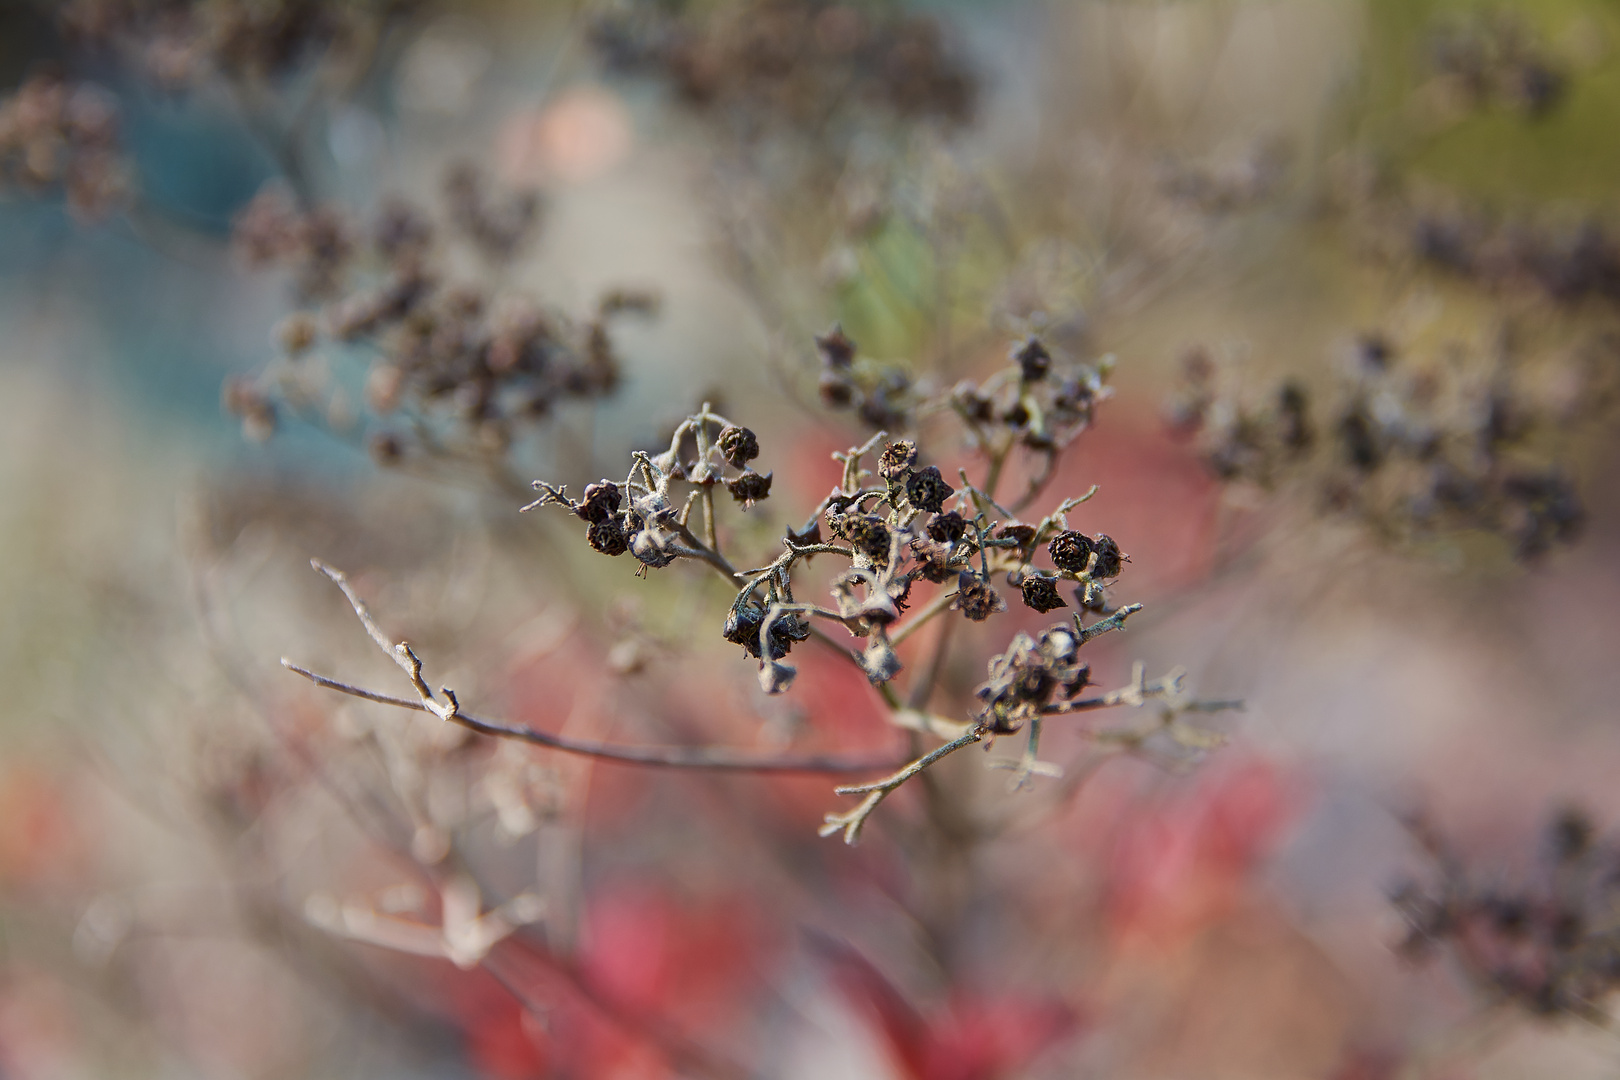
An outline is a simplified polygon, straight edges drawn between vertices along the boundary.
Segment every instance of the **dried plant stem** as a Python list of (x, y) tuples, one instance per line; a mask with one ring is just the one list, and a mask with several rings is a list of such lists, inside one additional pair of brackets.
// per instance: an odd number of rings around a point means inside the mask
[(405, 643), (394, 643), (382, 630), (344, 573), (314, 559), (311, 564), (340, 587), (372, 640), (405, 671), (418, 695), (416, 700), (373, 691), (319, 674), (283, 658), (283, 666), (321, 687), (382, 704), (429, 713), (482, 734), (526, 742), (567, 753), (638, 766), (763, 773), (856, 773), (894, 767), (894, 758), (854, 759), (822, 755), (767, 755), (710, 747), (643, 747), (618, 745), (568, 738), (532, 728), (476, 716), (462, 710), (453, 692), (442, 687), (443, 703), (432, 694), (421, 674), (421, 662)]
[(820, 836), (827, 837), (842, 830), (846, 844), (852, 845), (857, 842), (864, 823), (871, 814), (891, 792), (942, 758), (968, 745), (979, 742), (987, 736), (983, 727), (975, 726), (957, 738), (918, 758), (884, 779), (868, 784), (837, 787), (835, 793), (845, 795), (865, 794), (866, 798), (854, 809), (843, 814), (828, 814), (819, 830)]

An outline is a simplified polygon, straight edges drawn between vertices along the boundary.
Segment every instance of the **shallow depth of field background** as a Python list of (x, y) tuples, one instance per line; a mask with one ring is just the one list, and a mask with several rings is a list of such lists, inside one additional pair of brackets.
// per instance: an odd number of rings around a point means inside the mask
[[(714, 1076), (624, 1019), (649, 1016), (756, 1075), (778, 1077), (1600, 1077), (1614, 1073), (1620, 1038), (1599, 1025), (1489, 1010), (1446, 965), (1403, 965), (1390, 885), (1423, 863), (1401, 820), (1420, 808), (1488, 873), (1521, 874), (1549, 811), (1579, 802), (1601, 826), (1620, 823), (1620, 503), (1613, 429), (1585, 431), (1566, 452), (1589, 513), (1581, 538), (1526, 566), (1478, 535), (1393, 544), (1300, 487), (1222, 488), (1162, 417), (1183, 354), (1197, 344), (1241, 361), (1256, 384), (1283, 373), (1320, 381), (1359, 336), (1424, 323), (1484, 340), (1495, 300), (1436, 274), (1369, 256), (1329, 205), (1350, 148), (1371, 146), (1414, 181), (1489, 205), (1612, 221), (1620, 176), (1620, 18), (1596, 0), (1506, 4), (1572, 72), (1564, 101), (1535, 120), (1500, 104), (1456, 113), (1425, 80), (1421, 45), (1434, 20), (1482, 10), (1464, 2), (1210, 2), (933, 5), (982, 75), (978, 120), (918, 169), (979, 170), (1012, 206), (1073, 204), (1049, 264), (1093, 352), (1118, 355), (1117, 396), (1065, 461), (1060, 487), (1102, 486), (1085, 515), (1133, 556), (1117, 592), (1149, 607), (1091, 659), (1101, 684), (1182, 663), (1202, 694), (1245, 699), (1224, 746), (1185, 772), (1116, 760), (1057, 808), (987, 772), (978, 796), (1026, 818), (954, 870), (907, 861), (886, 831), (919, 809), (906, 799), (853, 851), (813, 833), (834, 798), (826, 778), (680, 777), (456, 740), (424, 717), (324, 696), (280, 668), (283, 655), (397, 693), (407, 689), (307, 560), (319, 556), (353, 573), (380, 617), (474, 708), (590, 738), (773, 746), (808, 733), (824, 748), (893, 746), (859, 679), (806, 658), (793, 695), (765, 700), (741, 651), (718, 639), (723, 603), (685, 567), (643, 583), (496, 493), (381, 469), (344, 439), (296, 422), (257, 445), (219, 408), (222, 382), (268, 362), (288, 283), (232, 257), (228, 224), (272, 168), (222, 100), (156, 92), (113, 64), (74, 61), (36, 8), (0, 10), (0, 87), (54, 56), (117, 91), (138, 185), (162, 215), (77, 222), (54, 195), (0, 197), (0, 1051), (0, 1077)], [(473, 157), (504, 183), (540, 186), (546, 210), (515, 282), (573, 308), (620, 284), (658, 291), (658, 317), (624, 324), (625, 386), (603, 404), (564, 413), (529, 450), (531, 475), (593, 481), (710, 396), (760, 433), (779, 488), (762, 508), (778, 528), (836, 480), (827, 452), (859, 440), (852, 427), (785, 394), (776, 333), (717, 252), (712, 134), (651, 79), (608, 77), (560, 6), (483, 4), (427, 19), (378, 93), (325, 114), (319, 168), (323, 196), (362, 210), (390, 191), (430, 198), (447, 162)], [(545, 908), (499, 976), (328, 932), (345, 904), (436, 927), (447, 899), (424, 891), (412, 861), (432, 857), (445, 819), (491, 903), (526, 893)], [(785, 242), (792, 318), (904, 357), (920, 331), (882, 290), (800, 236)], [(1143, 194), (1161, 162), (1235, 162), (1268, 140), (1287, 147), (1285, 180), (1256, 203), (1212, 216)], [(989, 371), (1005, 353), (990, 289), (953, 316), (986, 340), (959, 373)], [(948, 686), (969, 693), (1010, 629), (967, 638)], [(1080, 739), (1049, 728), (1048, 755), (1080, 761)], [(1600, 326), (1612, 314), (1591, 304), (1558, 317)], [(917, 897), (934, 873), (964, 895)]]

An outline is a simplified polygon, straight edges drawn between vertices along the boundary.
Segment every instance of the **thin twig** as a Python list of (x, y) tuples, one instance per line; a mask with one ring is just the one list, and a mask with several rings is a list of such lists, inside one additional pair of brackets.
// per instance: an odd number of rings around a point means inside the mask
[(828, 814), (819, 830), (820, 836), (827, 837), (842, 830), (846, 845), (856, 844), (865, 821), (889, 794), (910, 779), (939, 760), (961, 748), (980, 741), (985, 737), (985, 729), (976, 725), (957, 738), (918, 758), (884, 779), (869, 784), (838, 787), (834, 792), (845, 795), (863, 794), (867, 797), (854, 809), (843, 814)]

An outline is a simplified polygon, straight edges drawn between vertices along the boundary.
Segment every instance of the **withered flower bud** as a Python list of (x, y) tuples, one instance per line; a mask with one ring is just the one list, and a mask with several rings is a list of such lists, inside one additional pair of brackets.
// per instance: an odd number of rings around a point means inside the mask
[(718, 435), (717, 444), (722, 454), (729, 463), (738, 468), (744, 468), (747, 462), (758, 457), (760, 452), (758, 441), (754, 432), (747, 428), (728, 424)]
[(791, 526), (786, 529), (786, 538), (788, 542), (797, 547), (818, 545), (822, 543), (822, 536), (819, 518), (810, 523), (808, 527), (802, 531), (795, 531)]
[(621, 505), (621, 494), (616, 484), (608, 480), (586, 485), (583, 500), (574, 507), (574, 513), (583, 520), (594, 523), (602, 522), (617, 513)]
[(1087, 566), (1094, 547), (1089, 538), (1077, 531), (1070, 530), (1061, 533), (1050, 542), (1048, 550), (1054, 564), (1060, 569), (1076, 573), (1084, 572)]
[(1122, 568), (1122, 560), (1126, 558), (1121, 552), (1116, 542), (1105, 534), (1098, 533), (1093, 540), (1093, 548), (1097, 556), (1097, 562), (1093, 576), (1100, 578), (1112, 578), (1118, 576)]
[(983, 621), (993, 614), (1006, 610), (1005, 602), (986, 581), (970, 571), (961, 571), (958, 580), (958, 591), (952, 606), (963, 613), (965, 617), (973, 621)]
[(824, 363), (831, 369), (848, 369), (852, 364), (857, 348), (856, 344), (844, 334), (841, 326), (836, 325), (826, 334), (815, 338), (815, 344)]
[(1037, 533), (1035, 526), (1020, 522), (1008, 522), (998, 526), (993, 535), (995, 539), (1004, 540), (1010, 539), (1015, 542), (1017, 550), (1021, 555), (1027, 553)]
[(967, 521), (955, 510), (935, 516), (926, 527), (926, 532), (930, 538), (940, 543), (953, 543), (961, 539), (967, 531)]
[(830, 408), (847, 408), (854, 402), (855, 388), (847, 376), (839, 372), (829, 370), (822, 373), (818, 383), (818, 392), (823, 404)]
[(913, 442), (904, 439), (892, 441), (886, 446), (879, 459), (879, 472), (886, 480), (905, 475), (916, 461), (917, 449)]
[(882, 519), (874, 515), (851, 514), (843, 519), (842, 531), (856, 550), (865, 554), (874, 561), (881, 562), (887, 559), (890, 547), (890, 530)]
[(906, 486), (907, 498), (915, 508), (937, 514), (943, 509), (943, 503), (955, 493), (955, 489), (945, 482), (938, 467), (931, 465), (915, 472), (907, 479)]
[(1059, 594), (1052, 579), (1026, 574), (1020, 585), (1023, 601), (1025, 605), (1041, 613), (1068, 606)]
[(726, 482), (726, 488), (737, 502), (747, 508), (768, 497), (774, 473), (759, 474), (751, 469), (747, 469), (739, 476)]
[(969, 420), (978, 423), (987, 423), (993, 420), (994, 416), (993, 402), (989, 398), (980, 393), (978, 387), (970, 381), (963, 380), (954, 387), (951, 394), (952, 403)]
[(619, 523), (611, 518), (605, 518), (590, 525), (587, 531), (587, 541), (594, 550), (606, 555), (617, 556), (624, 554), (629, 548), (629, 543)]
[(1051, 355), (1037, 337), (1031, 336), (1019, 347), (1014, 350), (1012, 357), (1019, 366), (1023, 382), (1038, 382), (1046, 376), (1051, 366)]

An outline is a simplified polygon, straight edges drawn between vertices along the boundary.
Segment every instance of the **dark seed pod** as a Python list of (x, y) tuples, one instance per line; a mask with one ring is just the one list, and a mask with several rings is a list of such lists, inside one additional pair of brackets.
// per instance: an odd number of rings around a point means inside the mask
[(926, 532), (931, 539), (940, 543), (953, 543), (961, 539), (967, 531), (967, 521), (955, 510), (935, 516), (926, 527)]
[(1051, 355), (1037, 338), (1031, 336), (1013, 352), (1013, 359), (1019, 364), (1022, 379), (1026, 382), (1037, 382), (1046, 376), (1051, 366)]
[(822, 534), (819, 519), (812, 521), (804, 531), (795, 531), (791, 526), (786, 529), (786, 540), (797, 547), (817, 545), (822, 544)]
[(958, 591), (952, 605), (971, 621), (983, 621), (992, 615), (1006, 609), (1005, 601), (994, 591), (986, 581), (970, 571), (962, 571), (958, 579)]
[(1041, 613), (1068, 606), (1059, 594), (1053, 580), (1033, 575), (1026, 575), (1020, 585), (1023, 601), (1025, 605)]
[(748, 507), (768, 497), (774, 473), (760, 474), (749, 468), (739, 476), (726, 482), (727, 489), (736, 501)]
[(971, 381), (964, 381), (957, 384), (952, 390), (951, 397), (952, 404), (970, 421), (978, 423), (988, 423), (994, 419), (994, 408), (991, 399), (983, 395)]
[(856, 344), (844, 334), (841, 326), (836, 325), (827, 334), (814, 338), (816, 347), (824, 363), (831, 369), (848, 369), (852, 364), (857, 348)]
[(628, 540), (616, 520), (608, 518), (601, 521), (594, 522), (588, 527), (587, 540), (593, 549), (605, 555), (616, 556), (624, 554), (629, 548)]
[(1037, 533), (1036, 527), (1025, 523), (1017, 522), (1009, 522), (1003, 524), (996, 529), (993, 535), (994, 539), (1003, 540), (1010, 539), (1014, 541), (1020, 554), (1026, 553), (1030, 547)]
[(617, 486), (612, 481), (603, 480), (586, 486), (581, 502), (574, 507), (574, 513), (580, 518), (589, 522), (597, 523), (605, 521), (617, 512), (621, 505), (621, 494)]
[(1093, 548), (1097, 556), (1097, 563), (1092, 576), (1099, 578), (1112, 578), (1118, 576), (1122, 568), (1122, 561), (1125, 557), (1114, 540), (1106, 535), (1098, 533), (1093, 540)]
[(717, 438), (717, 445), (725, 459), (732, 465), (739, 468), (745, 467), (747, 462), (757, 458), (760, 452), (758, 441), (754, 432), (747, 428), (734, 425), (729, 425), (722, 429)]
[(819, 395), (823, 404), (830, 408), (847, 408), (854, 402), (855, 388), (848, 376), (838, 371), (828, 370), (821, 374), (818, 384)]
[(911, 468), (917, 458), (917, 449), (913, 442), (901, 439), (888, 443), (879, 459), (879, 473), (888, 480), (905, 475)]
[(843, 519), (841, 530), (855, 548), (873, 560), (880, 562), (888, 558), (891, 540), (890, 529), (882, 519), (874, 515), (850, 514)]
[(1061, 533), (1050, 542), (1048, 550), (1054, 564), (1060, 569), (1076, 573), (1084, 572), (1087, 566), (1094, 547), (1090, 539), (1078, 531), (1069, 530)]
[(943, 508), (943, 503), (955, 493), (955, 489), (945, 482), (938, 467), (931, 465), (912, 473), (906, 482), (906, 494), (913, 507), (932, 513), (939, 513)]

